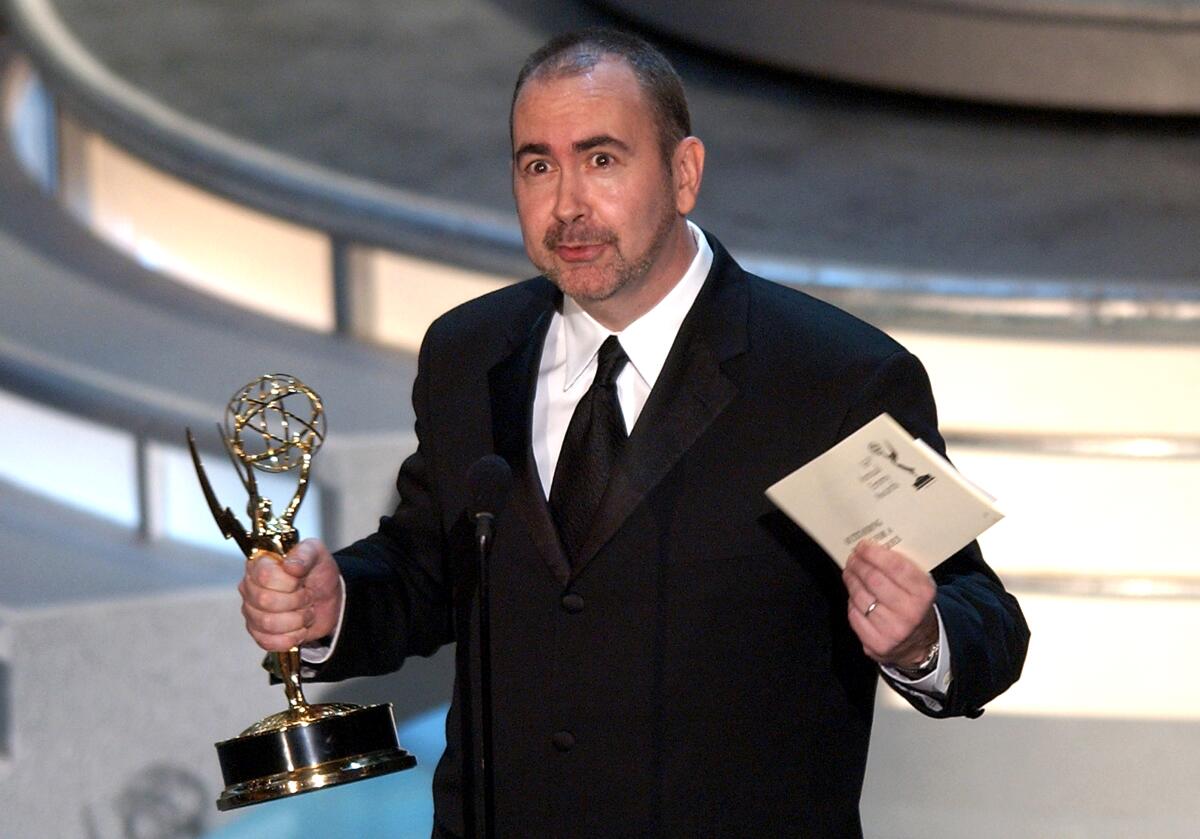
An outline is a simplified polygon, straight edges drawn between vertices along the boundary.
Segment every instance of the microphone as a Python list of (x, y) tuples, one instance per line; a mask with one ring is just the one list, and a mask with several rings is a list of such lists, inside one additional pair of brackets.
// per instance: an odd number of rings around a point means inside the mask
[(468, 517), (475, 522), (475, 540), (482, 557), (486, 555), (492, 539), (495, 518), (505, 506), (512, 484), (512, 472), (506, 461), (498, 455), (492, 454), (479, 459), (468, 469), (466, 477), (469, 492)]

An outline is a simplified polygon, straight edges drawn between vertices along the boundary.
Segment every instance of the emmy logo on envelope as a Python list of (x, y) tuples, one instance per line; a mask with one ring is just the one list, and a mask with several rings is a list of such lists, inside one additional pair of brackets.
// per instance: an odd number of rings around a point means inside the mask
[[(917, 492), (937, 480), (932, 474), (920, 472), (915, 468), (902, 462), (895, 446), (884, 438), (883, 442), (872, 440), (867, 444), (868, 455), (858, 462), (862, 470), (858, 481), (870, 488), (877, 499), (881, 499), (900, 487), (902, 483), (908, 484)], [(902, 478), (890, 470), (901, 470), (910, 474), (911, 478)]]

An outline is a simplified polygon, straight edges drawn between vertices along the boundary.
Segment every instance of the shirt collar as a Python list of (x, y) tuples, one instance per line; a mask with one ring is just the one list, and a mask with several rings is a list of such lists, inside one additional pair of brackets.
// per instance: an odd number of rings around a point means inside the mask
[[(711, 268), (713, 253), (702, 231), (689, 220), (688, 226), (697, 245), (697, 251), (687, 270), (671, 290), (654, 307), (617, 334), (633, 368), (649, 387), (653, 387), (662, 369), (684, 319), (692, 306)], [(564, 390), (569, 388), (588, 367), (604, 340), (613, 333), (593, 319), (571, 297), (564, 297), (562, 316), (566, 361)]]

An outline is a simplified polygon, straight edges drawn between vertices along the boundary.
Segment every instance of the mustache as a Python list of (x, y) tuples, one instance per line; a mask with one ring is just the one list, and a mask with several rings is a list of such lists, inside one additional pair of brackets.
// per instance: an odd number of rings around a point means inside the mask
[(543, 244), (547, 250), (553, 250), (562, 245), (570, 246), (604, 244), (612, 244), (617, 242), (618, 236), (612, 231), (603, 227), (580, 225), (569, 226), (565, 224), (560, 224), (547, 230), (543, 238)]

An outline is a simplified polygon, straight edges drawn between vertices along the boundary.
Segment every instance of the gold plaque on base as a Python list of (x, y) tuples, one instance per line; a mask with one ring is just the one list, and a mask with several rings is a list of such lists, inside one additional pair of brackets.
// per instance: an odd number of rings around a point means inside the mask
[[(398, 743), (391, 705), (308, 704), (302, 691), (299, 649), (268, 655), (268, 669), (282, 680), (289, 707), (260, 721), (236, 737), (215, 744), (226, 787), (216, 804), (223, 811), (408, 769), (417, 763)], [(259, 377), (238, 391), (228, 404), (222, 434), (224, 445), (247, 493), (247, 511), (251, 524), (248, 532), (228, 507), (221, 507), (204, 470), (190, 428), (186, 434), (195, 469), (210, 510), (225, 537), (235, 541), (248, 559), (266, 556), (279, 560), (300, 540), (293, 523), (308, 486), (313, 455), (324, 440), (325, 423), (322, 402), (315, 392), (290, 375), (274, 374)], [(274, 515), (271, 501), (259, 495), (255, 470), (272, 473), (296, 471), (298, 478), (296, 491), (282, 514)]]

